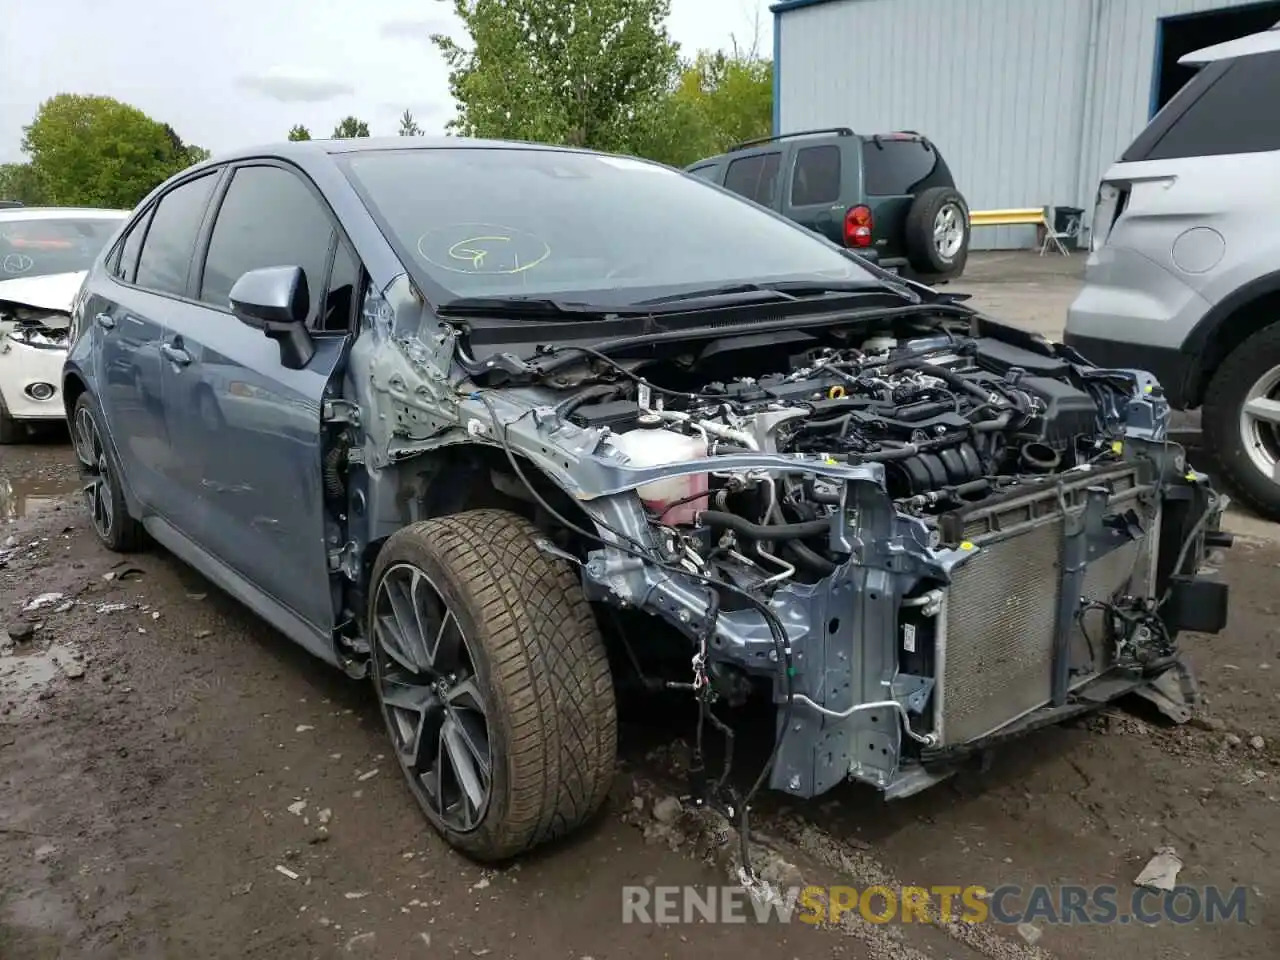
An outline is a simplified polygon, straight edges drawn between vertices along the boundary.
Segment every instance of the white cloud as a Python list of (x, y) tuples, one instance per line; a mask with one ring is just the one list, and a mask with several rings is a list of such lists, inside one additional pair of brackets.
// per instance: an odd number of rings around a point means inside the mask
[(319, 103), (355, 93), (355, 89), (351, 84), (326, 77), (295, 72), (285, 68), (275, 68), (263, 74), (237, 77), (237, 85), (283, 103)]

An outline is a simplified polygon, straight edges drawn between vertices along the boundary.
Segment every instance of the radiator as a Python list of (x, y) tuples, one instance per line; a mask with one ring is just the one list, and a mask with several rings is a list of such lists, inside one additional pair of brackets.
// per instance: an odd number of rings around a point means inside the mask
[[(1065, 490), (1060, 500), (1057, 490), (979, 511), (972, 519), (963, 519), (963, 536), (981, 550), (956, 569), (938, 616), (936, 727), (942, 746), (964, 743), (997, 730), (1051, 701), (1055, 626), (1061, 586), (1065, 517), (1083, 512), (1084, 488), (1099, 481), (1090, 477)], [(1143, 506), (1138, 496), (1142, 490), (1132, 469), (1109, 476), (1109, 514), (1133, 510), (1142, 518), (1143, 536), (1090, 561), (1086, 568), (1081, 595), (1107, 601), (1120, 592), (1146, 594), (1154, 575), (1154, 555), (1150, 548), (1158, 539), (1159, 510)], [(1069, 682), (1075, 688), (1110, 666), (1111, 651), (1103, 648), (1101, 620), (1095, 615), (1083, 617), (1085, 631), (1073, 623), (1071, 634), (1072, 664), (1083, 668)]]

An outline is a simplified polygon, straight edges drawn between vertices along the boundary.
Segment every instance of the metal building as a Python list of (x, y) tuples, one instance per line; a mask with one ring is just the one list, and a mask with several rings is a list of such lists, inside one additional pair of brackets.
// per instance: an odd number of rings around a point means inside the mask
[[(1243, 0), (783, 0), (774, 4), (774, 133), (840, 125), (867, 132), (918, 130), (938, 144), (973, 210), (1063, 205), (1084, 208), (1086, 232), (1100, 176), (1192, 73), (1176, 61), (1193, 50), (1268, 28), (1280, 21), (1280, 3)], [(1023, 247), (1033, 242), (1029, 228), (985, 228), (974, 231), (974, 248)]]

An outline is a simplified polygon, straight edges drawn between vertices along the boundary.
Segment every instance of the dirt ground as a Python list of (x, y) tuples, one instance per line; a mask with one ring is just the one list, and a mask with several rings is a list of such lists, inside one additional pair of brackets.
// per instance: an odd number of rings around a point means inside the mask
[[(724, 854), (705, 816), (654, 817), (653, 802), (681, 791), (682, 726), (657, 707), (625, 711), (615, 797), (592, 826), (564, 843), (500, 870), (483, 870), (450, 852), (423, 823), (389, 756), (368, 689), (317, 663), (159, 548), (124, 560), (99, 548), (72, 494), (75, 478), (65, 436), (54, 435), (0, 453), (0, 958), (513, 957), (542, 958), (823, 957), (976, 960), (1272, 958), (1280, 954), (1280, 921), (1271, 905), (1280, 897), (1280, 675), (1280, 551), (1272, 527), (1255, 522), (1222, 563), (1233, 590), (1230, 628), (1221, 636), (1187, 640), (1207, 703), (1191, 725), (1174, 728), (1140, 704), (1031, 736), (1002, 750), (989, 770), (967, 773), (907, 800), (887, 804), (869, 790), (844, 787), (813, 803), (763, 800), (755, 821), (777, 878), (786, 882), (945, 885), (1113, 884), (1125, 903), (1135, 876), (1159, 845), (1174, 845), (1184, 862), (1180, 883), (1248, 889), (1248, 923), (1007, 927), (756, 924), (623, 925), (623, 886), (728, 883)], [(996, 313), (1030, 324), (1059, 323), (1079, 265), (1045, 257), (979, 258), (964, 285)], [(766, 738), (741, 750), (744, 777), (763, 756)], [(1003, 280), (1017, 268), (1028, 272), (1017, 284)]]

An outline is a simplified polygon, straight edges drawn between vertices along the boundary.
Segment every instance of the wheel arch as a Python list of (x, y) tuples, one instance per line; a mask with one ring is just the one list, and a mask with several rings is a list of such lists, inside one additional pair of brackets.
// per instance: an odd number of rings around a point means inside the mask
[[(395, 464), (393, 475), (382, 479), (394, 489), (395, 515), (379, 517), (371, 526), (370, 536), (361, 556), (362, 592), (371, 589), (371, 575), (382, 546), (395, 531), (409, 523), (484, 508), (505, 509), (524, 517), (547, 534), (561, 534), (566, 528), (546, 507), (576, 526), (591, 531), (595, 526), (581, 506), (533, 461), (513, 451), (511, 456), (495, 445), (477, 442), (453, 444)], [(576, 552), (582, 553), (583, 544), (575, 541)], [(531, 485), (537, 495), (528, 491)]]
[(68, 423), (70, 424), (75, 407), (80, 396), (88, 390), (88, 385), (85, 379), (78, 370), (72, 369), (64, 372), (62, 393), (64, 409)]
[(1272, 324), (1280, 321), (1280, 270), (1252, 280), (1214, 305), (1199, 321), (1183, 341), (1182, 353), (1190, 359), (1181, 398), (1186, 408), (1196, 408), (1203, 404), (1210, 380), (1226, 357), (1252, 336)]

